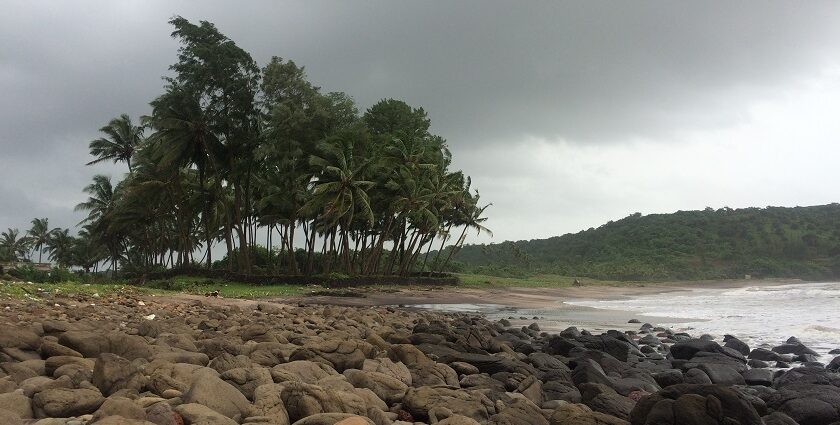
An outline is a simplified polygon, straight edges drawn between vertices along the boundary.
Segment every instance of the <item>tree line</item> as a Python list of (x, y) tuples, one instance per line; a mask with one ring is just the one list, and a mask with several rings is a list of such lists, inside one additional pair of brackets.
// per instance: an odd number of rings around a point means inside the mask
[(756, 277), (790, 277), (810, 279), (832, 279), (840, 277), (840, 203), (817, 206), (788, 208), (780, 207), (732, 209), (726, 208), (648, 215), (636, 214), (583, 231), (550, 238), (482, 245), (466, 245), (454, 256), (459, 267), (481, 273), (512, 275), (527, 273), (555, 273), (561, 275), (623, 280), (643, 280), (743, 278), (747, 274)]
[[(89, 198), (76, 208), (87, 213), (78, 236), (72, 237), (66, 229), (51, 230), (41, 239), (41, 228), (21, 238), (13, 228), (3, 234), (2, 255), (17, 258), (33, 247), (39, 252), (46, 246), (59, 264), (91, 269), (102, 263), (113, 269), (144, 270), (215, 265), (246, 274), (256, 271), (253, 256), (267, 248), (271, 271), (293, 274), (337, 273), (354, 274), (398, 274), (443, 269), (451, 256), (441, 255), (446, 241), (461, 246), (469, 230), (486, 231), (484, 209), (478, 191), (471, 188), (470, 178), (451, 168), (452, 157), (443, 138), (430, 132), (430, 121), (425, 111), (395, 99), (384, 99), (360, 113), (353, 99), (344, 92), (324, 92), (308, 80), (304, 68), (291, 60), (274, 57), (262, 68), (241, 48), (209, 22), (192, 23), (181, 17), (174, 17), (172, 36), (180, 42), (177, 60), (170, 68), (163, 93), (151, 101), (151, 113), (135, 121), (123, 113), (101, 128), (102, 137), (90, 142), (91, 164), (111, 161), (125, 164), (128, 173), (118, 182), (97, 174), (84, 190)], [(55, 242), (67, 236), (76, 255), (53, 253)], [(225, 257), (214, 262), (213, 247), (224, 247)]]

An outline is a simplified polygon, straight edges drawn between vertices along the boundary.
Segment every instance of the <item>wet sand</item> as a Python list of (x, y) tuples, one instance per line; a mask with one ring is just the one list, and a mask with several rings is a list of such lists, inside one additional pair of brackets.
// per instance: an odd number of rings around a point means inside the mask
[(630, 283), (620, 286), (595, 285), (557, 288), (541, 287), (499, 287), (477, 288), (445, 287), (401, 289), (387, 292), (375, 291), (365, 293), (363, 297), (320, 296), (287, 298), (281, 301), (354, 306), (399, 306), (407, 308), (422, 308), (443, 311), (477, 312), (495, 320), (505, 318), (515, 325), (526, 325), (537, 322), (543, 331), (556, 332), (573, 325), (593, 331), (612, 329), (634, 330), (639, 328), (639, 323), (628, 323), (631, 319), (663, 326), (685, 322), (696, 322), (704, 319), (692, 317), (647, 317), (634, 312), (591, 308), (566, 303), (578, 300), (605, 300), (706, 288), (727, 289), (755, 286), (765, 286), (804, 283), (800, 280), (788, 279), (767, 280), (737, 280), (649, 283)]

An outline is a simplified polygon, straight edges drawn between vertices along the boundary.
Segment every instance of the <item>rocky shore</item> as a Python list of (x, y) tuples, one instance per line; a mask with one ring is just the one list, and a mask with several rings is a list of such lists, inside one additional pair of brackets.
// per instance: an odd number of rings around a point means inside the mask
[(383, 307), (355, 307), (320, 305), (290, 305), (209, 299), (178, 302), (126, 296), (108, 299), (59, 299), (0, 302), (0, 424), (79, 425), (231, 425), (240, 424), (313, 425), (500, 424), (571, 425), (713, 424), (820, 425), (840, 424), (840, 358), (822, 359), (794, 338), (771, 349), (751, 348), (733, 336), (718, 342), (644, 324), (635, 332), (609, 331), (598, 336), (572, 327), (558, 334), (541, 333), (538, 323), (519, 328), (467, 314), (448, 314)]

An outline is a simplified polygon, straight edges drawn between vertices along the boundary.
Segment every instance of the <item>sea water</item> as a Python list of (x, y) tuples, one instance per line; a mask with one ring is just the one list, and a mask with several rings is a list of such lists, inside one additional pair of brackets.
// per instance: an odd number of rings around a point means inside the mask
[(567, 304), (602, 309), (632, 311), (648, 317), (678, 317), (695, 318), (668, 323), (673, 330), (686, 331), (695, 336), (706, 333), (721, 339), (726, 334), (734, 335), (754, 348), (758, 347), (769, 348), (783, 343), (788, 337), (793, 336), (823, 356), (820, 360), (827, 361), (833, 356), (825, 356), (830, 350), (840, 348), (840, 283), (803, 283), (783, 285), (751, 286), (735, 289), (693, 289), (685, 291), (636, 296), (612, 300), (583, 300), (567, 301)]
[(698, 337), (703, 334), (710, 334), (721, 343), (725, 334), (734, 335), (754, 348), (771, 348), (783, 343), (792, 335), (823, 356), (819, 360), (827, 363), (834, 356), (827, 353), (840, 347), (840, 283), (798, 283), (785, 285), (757, 285), (735, 289), (699, 288), (602, 300), (579, 299), (558, 301), (558, 307), (524, 309), (498, 304), (430, 304), (413, 306), (441, 311), (482, 314), (491, 320), (510, 318), (515, 325), (526, 325), (536, 321), (544, 331), (556, 332), (570, 325), (596, 332), (612, 329), (638, 329), (638, 324), (631, 325), (626, 323), (630, 317)]

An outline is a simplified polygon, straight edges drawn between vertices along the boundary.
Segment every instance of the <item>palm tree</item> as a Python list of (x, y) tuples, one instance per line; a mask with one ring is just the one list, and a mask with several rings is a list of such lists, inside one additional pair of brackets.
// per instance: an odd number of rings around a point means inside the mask
[[(221, 179), (217, 174), (217, 161), (223, 154), (224, 147), (211, 128), (212, 122), (198, 100), (180, 87), (173, 85), (168, 92), (152, 102), (153, 114), (145, 119), (156, 131), (149, 139), (156, 159), (159, 165), (165, 168), (176, 169), (193, 165), (197, 168), (201, 202), (201, 219), (204, 229), (204, 239), (206, 243), (206, 256), (208, 269), (212, 264), (212, 245), (215, 229), (211, 228), (213, 222), (214, 202), (221, 190)], [(215, 184), (211, 187), (207, 181), (215, 176)]]
[(74, 239), (69, 233), (69, 229), (60, 229), (56, 228), (51, 233), (48, 244), (49, 256), (50, 260), (64, 267), (71, 265), (73, 252)]
[(132, 124), (130, 117), (126, 114), (121, 114), (120, 116), (111, 120), (107, 125), (98, 130), (107, 136), (93, 140), (89, 144), (90, 154), (97, 158), (85, 165), (90, 165), (111, 160), (115, 163), (120, 162), (126, 162), (131, 173), (132, 169), (132, 158), (136, 149), (140, 147), (144, 139), (145, 126), (136, 126)]
[(478, 205), (480, 196), (477, 190), (474, 197), (468, 197), (469, 201), (464, 204), (464, 228), (460, 237), (453, 246), (441, 268), (442, 272), (454, 254), (460, 250), (464, 243), (467, 230), (471, 229), (475, 229), (478, 236), (482, 231), (487, 233), (492, 237), (493, 233), (482, 224), (488, 219), (482, 215), (486, 209), (493, 204), (488, 204), (482, 207)]
[(114, 232), (110, 222), (111, 214), (115, 208), (117, 197), (117, 191), (112, 184), (109, 177), (102, 175), (95, 175), (91, 184), (84, 188), (84, 192), (89, 194), (88, 200), (79, 204), (75, 207), (75, 211), (88, 211), (88, 216), (80, 223), (89, 224), (91, 231), (96, 237), (97, 242), (107, 246), (111, 257), (112, 266), (116, 272), (119, 250), (120, 236)]
[(38, 250), (38, 262), (42, 263), (42, 255), (45, 246), (49, 244), (50, 240), (51, 232), (47, 218), (36, 218), (32, 220), (32, 226), (28, 233), (30, 239), (34, 249)]
[(349, 271), (349, 229), (357, 214), (370, 226), (374, 219), (367, 192), (375, 183), (362, 179), (371, 161), (364, 158), (355, 158), (352, 139), (348, 137), (339, 137), (322, 143), (318, 146), (322, 154), (318, 156), (314, 155), (310, 157), (310, 164), (321, 170), (313, 183), (312, 197), (300, 208), (303, 214), (317, 213), (325, 231), (334, 239), (336, 232), (340, 231), (340, 242), (345, 271)]
[(9, 228), (6, 232), (0, 233), (0, 249), (5, 257), (12, 261), (17, 261), (25, 258), (31, 247), (31, 241), (28, 237), (24, 236), (21, 237), (18, 229)]

